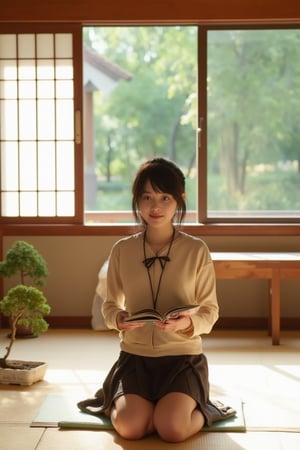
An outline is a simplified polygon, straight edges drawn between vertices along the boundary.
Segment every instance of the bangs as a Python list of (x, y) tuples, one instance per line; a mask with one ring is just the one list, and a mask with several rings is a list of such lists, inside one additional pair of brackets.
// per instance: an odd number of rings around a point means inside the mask
[(162, 167), (156, 166), (158, 167), (149, 167), (149, 169), (145, 175), (145, 180), (149, 180), (154, 191), (157, 192), (161, 192), (170, 194), (176, 197), (177, 191), (176, 186), (177, 188), (176, 177), (170, 171)]

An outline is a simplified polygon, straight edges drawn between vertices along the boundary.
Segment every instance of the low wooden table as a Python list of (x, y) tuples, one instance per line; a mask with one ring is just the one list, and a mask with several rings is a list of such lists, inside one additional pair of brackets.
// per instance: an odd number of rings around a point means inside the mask
[(213, 252), (211, 253), (214, 264), (217, 279), (235, 279), (248, 278), (265, 279), (269, 280), (269, 315), (268, 319), (269, 325), (269, 332), (272, 338), (272, 345), (280, 345), (280, 301), (281, 279), (300, 279), (300, 253), (296, 253), (292, 252), (288, 253), (258, 252)]

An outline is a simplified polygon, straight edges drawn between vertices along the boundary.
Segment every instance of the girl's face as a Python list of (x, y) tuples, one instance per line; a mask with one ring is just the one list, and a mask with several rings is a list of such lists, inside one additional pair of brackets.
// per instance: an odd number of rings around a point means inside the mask
[(171, 194), (160, 192), (154, 191), (154, 190), (149, 180), (148, 179), (144, 186), (144, 190), (139, 201), (139, 207), (140, 213), (144, 220), (149, 226), (156, 227), (160, 227), (171, 224), (176, 211), (177, 206), (177, 202)]

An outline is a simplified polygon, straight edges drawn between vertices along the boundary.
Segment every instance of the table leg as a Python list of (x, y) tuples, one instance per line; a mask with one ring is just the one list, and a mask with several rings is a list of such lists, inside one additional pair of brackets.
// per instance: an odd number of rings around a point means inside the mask
[(271, 310), (271, 325), (272, 345), (280, 345), (280, 269), (272, 269), (271, 292), (270, 304)]
[(272, 317), (272, 279), (269, 279), (268, 282), (269, 289), (268, 304), (268, 335), (271, 336), (272, 336), (272, 322), (273, 324)]

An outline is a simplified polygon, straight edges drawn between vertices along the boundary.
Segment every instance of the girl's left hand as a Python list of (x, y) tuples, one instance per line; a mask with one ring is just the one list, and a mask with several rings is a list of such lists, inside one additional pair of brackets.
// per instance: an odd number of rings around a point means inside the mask
[(164, 322), (155, 321), (155, 326), (156, 326), (166, 331), (171, 332), (175, 332), (182, 331), (186, 330), (191, 326), (192, 322), (189, 312), (182, 312), (178, 317), (174, 318), (170, 318), (168, 319)]

